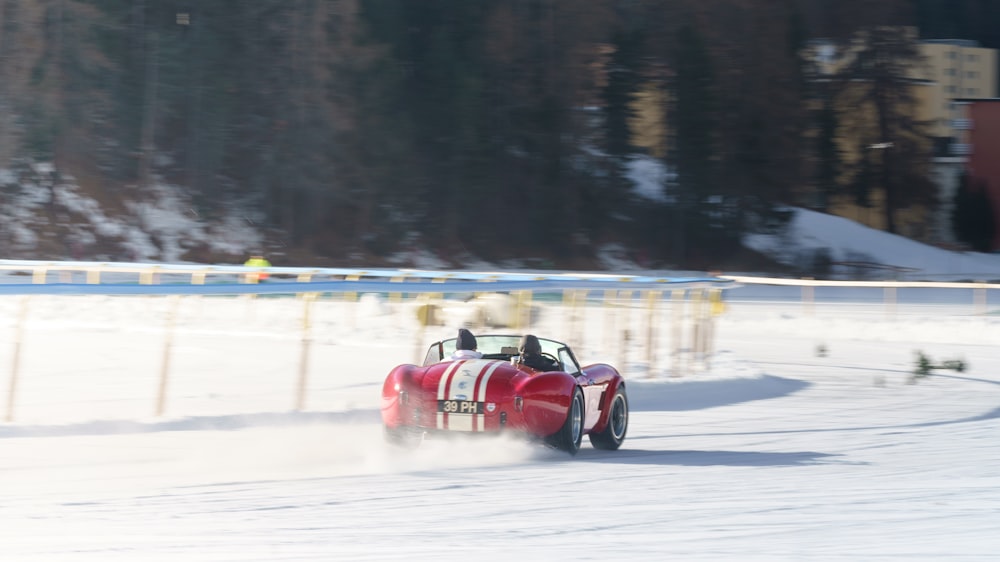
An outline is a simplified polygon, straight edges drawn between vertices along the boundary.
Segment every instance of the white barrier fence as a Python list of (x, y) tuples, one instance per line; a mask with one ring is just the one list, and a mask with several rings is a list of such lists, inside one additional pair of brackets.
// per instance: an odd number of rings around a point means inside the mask
[[(976, 314), (983, 314), (1000, 285), (981, 283), (844, 282), (739, 277), (677, 278), (602, 274), (274, 268), (211, 266), (0, 261), (0, 271), (7, 271), (0, 288), (11, 335), (5, 421), (15, 421), (22, 382), (43, 379), (46, 368), (59, 368), (46, 341), (53, 330), (69, 338), (84, 336), (97, 350), (109, 333), (138, 332), (147, 351), (134, 371), (155, 376), (152, 406), (137, 407), (135, 415), (195, 415), (200, 408), (177, 390), (191, 361), (218, 361), (218, 376), (258, 376), (255, 360), (267, 365), (260, 370), (276, 380), (290, 374), (290, 396), (261, 406), (266, 409), (323, 410), (348, 390), (325, 379), (327, 373), (351, 368), (337, 351), (367, 338), (386, 339), (395, 345), (370, 365), (376, 379), (385, 375), (394, 364), (419, 361), (430, 341), (453, 336), (456, 327), (471, 326), (480, 332), (537, 333), (570, 343), (585, 362), (603, 361), (617, 365), (627, 377), (688, 375), (708, 368), (714, 346), (715, 318), (724, 311), (723, 292), (737, 287), (792, 287), (801, 292), (802, 305), (810, 314), (817, 305), (816, 291), (826, 288), (864, 288), (882, 291), (886, 309), (895, 306), (897, 289), (949, 289), (972, 292)], [(281, 358), (256, 357), (254, 341), (280, 341)], [(54, 319), (89, 313), (66, 330)], [(35, 409), (45, 402), (44, 393), (33, 392), (29, 405)], [(254, 283), (261, 273), (271, 276), (267, 283)], [(84, 367), (89, 359), (83, 356), (77, 366)]]
[[(146, 355), (159, 358), (153, 415), (175, 414), (171, 390), (178, 359), (178, 342), (190, 344), (192, 337), (239, 339), (246, 335), (246, 320), (237, 318), (280, 304), (280, 323), (257, 328), (268, 332), (280, 325), (280, 339), (298, 341), (297, 357), (285, 364), (296, 366), (292, 410), (305, 410), (313, 389), (314, 358), (338, 343), (315, 344), (328, 333), (346, 329), (349, 340), (363, 324), (370, 324), (372, 301), (380, 301), (382, 330), (411, 342), (410, 357), (398, 357), (397, 362), (418, 362), (431, 340), (452, 336), (457, 326), (507, 333), (540, 332), (573, 345), (579, 354), (619, 365), (625, 372), (655, 374), (667, 355), (671, 359), (670, 373), (676, 376), (707, 363), (711, 347), (710, 302), (721, 303), (721, 291), (736, 284), (715, 278), (673, 278), (556, 273), (459, 272), (392, 270), (249, 268), (238, 266), (200, 266), (0, 261), (0, 266), (9, 273), (0, 284), (0, 294), (19, 295), (16, 314), (11, 310), (12, 349), (4, 420), (14, 421), (23, 380), (33, 376), (31, 367), (23, 374), (26, 357), (36, 367), (48, 358), (26, 349), (23, 342), (45, 337), (37, 316), (52, 316), (51, 299), (58, 299), (61, 312), (88, 309), (103, 321), (83, 323), (85, 330), (121, 331), (114, 317), (104, 318), (104, 310), (147, 310), (139, 322), (143, 331), (163, 332), (159, 352)], [(233, 302), (248, 311), (233, 313)], [(334, 362), (328, 361), (319, 369), (329, 369)], [(318, 318), (323, 329), (317, 334)]]
[(822, 306), (842, 306), (852, 303), (870, 306), (880, 304), (886, 318), (894, 318), (901, 307), (916, 303), (949, 305), (975, 315), (986, 315), (991, 304), (1000, 306), (1000, 284), (980, 281), (970, 282), (862, 281), (847, 281), (750, 277), (746, 276), (719, 276), (747, 288), (739, 292), (746, 298), (746, 294), (756, 291), (755, 299), (767, 300), (759, 294), (761, 290), (783, 291), (781, 299), (785, 301), (799, 299), (806, 314), (816, 314)]

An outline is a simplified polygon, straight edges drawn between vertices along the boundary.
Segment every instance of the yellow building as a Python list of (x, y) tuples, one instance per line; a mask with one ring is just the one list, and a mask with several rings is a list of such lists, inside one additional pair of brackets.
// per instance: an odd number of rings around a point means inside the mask
[[(917, 47), (923, 59), (921, 64), (912, 69), (910, 78), (924, 86), (917, 91), (920, 118), (929, 120), (933, 137), (958, 137), (954, 128), (955, 120), (962, 117), (950, 101), (957, 98), (989, 98), (997, 96), (997, 50), (980, 47), (976, 41), (957, 39), (920, 40)], [(836, 48), (831, 42), (815, 41), (806, 55), (818, 66), (819, 74), (832, 74), (849, 61), (851, 55), (836, 57)], [(909, 28), (907, 33), (915, 38), (917, 34), (916, 28)]]
[[(910, 110), (916, 119), (927, 124), (928, 143), (933, 143), (933, 159), (928, 164), (927, 176), (937, 185), (938, 209), (912, 207), (898, 211), (896, 218), (900, 234), (925, 241), (946, 244), (954, 243), (950, 223), (951, 205), (969, 146), (961, 140), (968, 125), (953, 100), (957, 98), (982, 97), (995, 97), (997, 93), (996, 50), (983, 48), (973, 41), (955, 39), (951, 40), (928, 40), (917, 43), (923, 61), (911, 70), (911, 91), (916, 102)], [(871, 195), (868, 207), (857, 205), (850, 196), (839, 197), (831, 203), (827, 211), (878, 229), (885, 229), (884, 194), (877, 188)], [(876, 162), (882, 156), (876, 152), (885, 148), (880, 138), (860, 139), (843, 132), (837, 140), (846, 164), (857, 163), (862, 157), (861, 150), (877, 151), (866, 155)], [(848, 88), (838, 108), (843, 131), (851, 130), (850, 123), (873, 119), (872, 108), (854, 104), (858, 97), (850, 95), (853, 88), (864, 88), (863, 83)], [(849, 59), (849, 55), (838, 57), (832, 43), (816, 42), (812, 46), (810, 55), (822, 72), (832, 73)], [(911, 27), (908, 31), (914, 38), (918, 31)], [(850, 180), (843, 176), (840, 181), (844, 183)]]
[(920, 49), (926, 61), (923, 78), (933, 84), (924, 103), (931, 123), (929, 132), (936, 140), (937, 147), (932, 165), (932, 177), (938, 187), (939, 208), (929, 220), (930, 230), (929, 240), (940, 244), (953, 245), (957, 243), (953, 235), (950, 220), (955, 192), (965, 167), (970, 148), (964, 136), (971, 123), (963, 114), (960, 104), (954, 103), (954, 99), (975, 98), (993, 98), (997, 96), (997, 50), (979, 46), (975, 41), (951, 39), (947, 40), (929, 40), (921, 42)]
[[(920, 48), (926, 63), (919, 77), (935, 84), (924, 101), (932, 121), (932, 136), (939, 137), (957, 138), (961, 136), (960, 131), (956, 132), (955, 125), (962, 127), (960, 109), (951, 102), (957, 98), (991, 98), (997, 96), (997, 50), (980, 47), (975, 41), (953, 39), (955, 40), (929, 40), (921, 42)], [(964, 148), (957, 148), (956, 153), (963, 154)]]
[(993, 98), (997, 96), (997, 50), (979, 47), (975, 41), (959, 40), (932, 40), (921, 43), (921, 49), (927, 61), (925, 78), (936, 85), (931, 99), (927, 100), (932, 116), (932, 135), (939, 139), (932, 169), (934, 179), (939, 188), (940, 207), (931, 221), (933, 231), (931, 241), (949, 245), (957, 244), (952, 232), (950, 221), (955, 193), (961, 175), (965, 169), (970, 149), (966, 134), (972, 123), (964, 116), (962, 104), (953, 102), (957, 99), (982, 98)]
[[(916, 119), (927, 124), (927, 149), (934, 157), (927, 165), (927, 175), (937, 186), (938, 209), (915, 206), (897, 212), (895, 216), (899, 233), (916, 239), (943, 244), (954, 244), (950, 222), (951, 207), (959, 177), (964, 168), (969, 146), (964, 140), (964, 132), (970, 125), (961, 113), (961, 108), (952, 101), (958, 98), (992, 98), (997, 96), (997, 51), (979, 46), (974, 40), (948, 39), (919, 41), (917, 45), (923, 61), (911, 69), (910, 86), (915, 102), (911, 109)], [(666, 76), (666, 70), (659, 69), (633, 102), (633, 144), (660, 158), (665, 155), (673, 139), (669, 131), (669, 118), (665, 113), (669, 94), (660, 81)], [(865, 129), (849, 126), (854, 122), (874, 122), (873, 109), (857, 103), (866, 84), (857, 83), (849, 86), (836, 105), (842, 127), (837, 142), (845, 164), (855, 164), (862, 156), (862, 150), (870, 151), (866, 156), (877, 162), (885, 139), (856, 137), (846, 131)], [(869, 206), (858, 205), (852, 196), (840, 196), (829, 202), (826, 211), (885, 231), (884, 194), (879, 188), (870, 193)], [(838, 52), (833, 41), (812, 41), (804, 55), (815, 65), (819, 75), (832, 75), (851, 60), (851, 52), (861, 47), (848, 47), (846, 54)], [(917, 28), (909, 27), (901, 31), (915, 41), (919, 35)], [(846, 174), (837, 180), (846, 186), (850, 179)]]

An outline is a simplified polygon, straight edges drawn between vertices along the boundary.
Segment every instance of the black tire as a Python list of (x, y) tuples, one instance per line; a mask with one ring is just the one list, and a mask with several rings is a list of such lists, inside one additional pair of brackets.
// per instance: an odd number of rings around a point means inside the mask
[(627, 397), (624, 389), (620, 386), (611, 401), (608, 423), (603, 431), (599, 433), (593, 433), (589, 435), (591, 443), (596, 449), (611, 450), (617, 450), (624, 440), (627, 432), (629, 414)]
[(384, 425), (384, 436), (387, 443), (398, 447), (408, 449), (415, 449), (420, 445), (423, 439), (423, 432), (414, 428), (406, 426), (401, 426), (393, 428)]
[(546, 439), (547, 443), (554, 448), (568, 452), (570, 455), (574, 455), (579, 451), (583, 435), (583, 426), (585, 415), (584, 397), (582, 392), (578, 386), (574, 391), (566, 419), (559, 431)]

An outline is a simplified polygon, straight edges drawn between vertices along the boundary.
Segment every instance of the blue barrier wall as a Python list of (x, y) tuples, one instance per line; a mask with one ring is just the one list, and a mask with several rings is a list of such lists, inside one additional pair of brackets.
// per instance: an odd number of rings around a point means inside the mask
[[(28, 294), (163, 295), (173, 294), (210, 295), (376, 292), (436, 293), (445, 292), (453, 293), (585, 290), (664, 290), (706, 288), (728, 289), (738, 285), (735, 281), (714, 277), (656, 277), (652, 276), (549, 272), (480, 272), (397, 269), (305, 268), (274, 267), (260, 268), (237, 266), (204, 266), (185, 264), (162, 264), (28, 261), (0, 260), (0, 271), (7, 271), (0, 278), (0, 294)], [(271, 277), (266, 283), (245, 282), (249, 276), (266, 273)], [(24, 283), (29, 275), (34, 282)]]

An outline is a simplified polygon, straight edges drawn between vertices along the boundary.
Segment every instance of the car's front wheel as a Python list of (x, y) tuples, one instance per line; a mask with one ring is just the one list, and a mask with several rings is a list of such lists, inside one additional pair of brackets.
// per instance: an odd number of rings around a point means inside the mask
[(546, 441), (551, 446), (574, 455), (579, 451), (583, 435), (584, 411), (584, 398), (582, 392), (578, 386), (574, 391), (565, 422), (557, 433), (549, 437)]
[(613, 450), (618, 449), (624, 440), (627, 431), (629, 414), (627, 397), (623, 388), (619, 387), (612, 399), (610, 407), (608, 421), (604, 430), (598, 433), (591, 433), (589, 437), (592, 444), (596, 449)]

